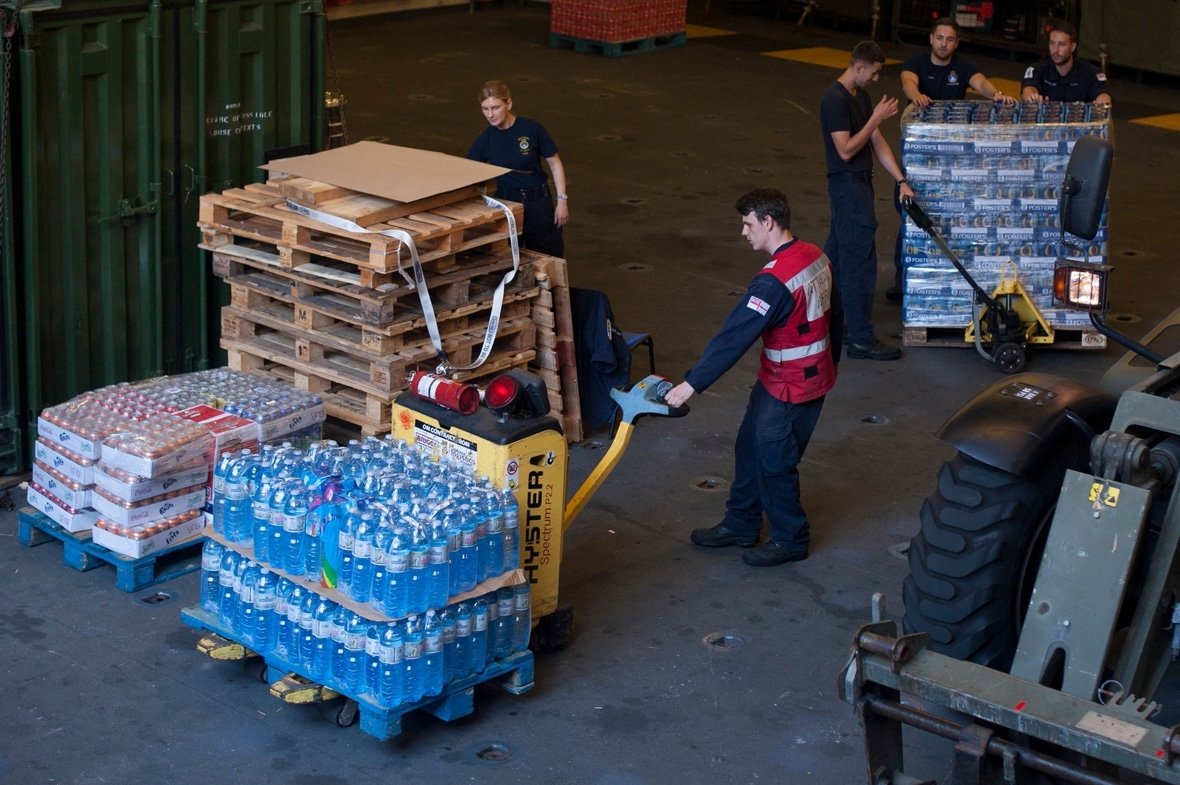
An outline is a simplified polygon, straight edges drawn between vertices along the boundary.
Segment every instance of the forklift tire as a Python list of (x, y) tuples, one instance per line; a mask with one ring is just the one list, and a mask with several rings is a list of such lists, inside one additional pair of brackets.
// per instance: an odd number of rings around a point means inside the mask
[(529, 648), (534, 654), (563, 650), (572, 639), (573, 613), (571, 605), (561, 605), (552, 613), (540, 618), (537, 625), (532, 631), (530, 639)]
[(1023, 619), (1066, 468), (1077, 464), (1081, 451), (1071, 442), (1062, 445), (1033, 475), (1023, 478), (979, 462), (962, 453), (939, 469), (937, 490), (926, 499), (921, 510), (921, 531), (912, 538), (908, 558), (911, 572), (903, 584), (904, 632), (930, 634), (935, 652), (1007, 672), (1013, 658)]

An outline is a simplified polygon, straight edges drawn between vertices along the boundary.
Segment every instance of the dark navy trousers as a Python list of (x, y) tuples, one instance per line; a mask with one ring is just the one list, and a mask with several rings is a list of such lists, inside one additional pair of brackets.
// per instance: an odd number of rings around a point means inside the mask
[(761, 528), (764, 511), (770, 524), (770, 537), (779, 545), (793, 551), (807, 552), (810, 538), (809, 524), (800, 499), (799, 463), (818, 421), (824, 401), (823, 397), (803, 403), (783, 402), (771, 396), (759, 380), (754, 387), (735, 444), (735, 479), (731, 487), (724, 524), (730, 530), (743, 535), (756, 536)]
[(546, 190), (543, 196), (524, 202), (524, 221), (522, 243), (525, 248), (551, 256), (565, 258), (563, 233), (561, 228), (554, 224), (554, 206), (552, 198)]
[[(876, 220), (871, 182), (841, 182), (830, 179), (828, 185), (831, 209), (830, 231), (824, 250), (830, 261), (839, 294), (839, 305), (833, 301), (831, 334), (834, 340), (846, 333), (850, 344), (869, 345), (875, 340), (871, 317), (877, 272), (877, 258), (875, 246)], [(837, 306), (843, 313), (836, 313)]]

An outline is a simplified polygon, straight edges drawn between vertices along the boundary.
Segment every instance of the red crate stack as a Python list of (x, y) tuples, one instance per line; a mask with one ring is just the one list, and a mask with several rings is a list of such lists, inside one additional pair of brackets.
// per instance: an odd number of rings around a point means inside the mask
[(616, 43), (670, 35), (686, 31), (686, 0), (577, 0), (552, 0), (551, 33), (605, 43)]

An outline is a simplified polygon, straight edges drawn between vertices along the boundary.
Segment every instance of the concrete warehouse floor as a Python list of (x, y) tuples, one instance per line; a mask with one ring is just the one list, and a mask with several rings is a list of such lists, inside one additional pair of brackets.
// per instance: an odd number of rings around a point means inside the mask
[[(811, 559), (773, 569), (746, 568), (737, 549), (710, 551), (689, 545), (689, 530), (720, 521), (732, 468), (732, 440), (758, 365), (755, 351), (701, 397), (685, 420), (643, 420), (624, 459), (567, 535), (562, 592), (576, 613), (572, 646), (537, 660), (535, 690), (518, 698), (489, 687), (477, 690), (475, 715), (448, 724), (425, 715), (407, 716), (401, 736), (387, 742), (327, 723), (316, 708), (284, 706), (238, 664), (211, 661), (193, 650), (199, 634), (179, 623), (178, 610), (198, 599), (195, 573), (162, 585), (175, 601), (157, 606), (115, 589), (112, 569), (80, 573), (61, 565), (58, 544), (28, 549), (16, 542), (17, 513), (0, 513), (0, 783), (280, 783), (324, 785), (402, 782), (579, 783), (606, 785), (713, 782), (863, 783), (862, 738), (852, 708), (836, 700), (835, 681), (857, 625), (868, 620), (871, 593), (886, 592), (894, 619), (901, 617), (900, 588), (908, 566), (896, 553), (917, 530), (920, 504), (952, 450), (931, 435), (946, 417), (1001, 374), (969, 349), (909, 349), (899, 363), (845, 360), (801, 469), (814, 535)], [(518, 112), (542, 120), (557, 141), (569, 176), (571, 216), (566, 236), (572, 284), (608, 291), (621, 326), (654, 334), (659, 371), (679, 381), (764, 261), (741, 237), (733, 202), (749, 188), (773, 184), (792, 197), (795, 234), (822, 246), (829, 221), (818, 116), (818, 98), (839, 71), (762, 55), (775, 50), (821, 46), (848, 51), (860, 35), (730, 14), (720, 2), (707, 20), (694, 0), (689, 19), (737, 34), (691, 40), (687, 47), (613, 60), (549, 47), (546, 9), (500, 5), (466, 13), (374, 18), (330, 25), (350, 136), (462, 154), (484, 124), (474, 95), (485, 78), (502, 77), (513, 86)], [(1180, 112), (1180, 93), (1114, 79), (1116, 144), (1110, 215), (1115, 307), (1140, 332), (1180, 304), (1180, 262), (1174, 241), (1180, 135), (1127, 119)], [(884, 302), (897, 223), (888, 188), (878, 184), (878, 328), (885, 337), (900, 331), (900, 308)], [(1120, 353), (1049, 350), (1031, 351), (1029, 369), (1095, 381)], [(940, 777), (949, 769), (949, 746), (918, 737), (909, 752), (920, 773)], [(571, 493), (603, 453), (599, 431), (570, 450)], [(1016, 80), (1024, 65), (980, 56), (986, 74)], [(473, 753), (490, 741), (508, 746), (510, 759), (483, 763)], [(893, 65), (870, 94), (899, 94), (898, 66)], [(741, 636), (745, 644), (724, 650), (702, 642), (711, 632)], [(887, 54), (900, 60), (918, 47), (888, 45)], [(724, 481), (719, 490), (701, 490), (703, 477)], [(884, 132), (897, 149), (898, 127), (891, 121)]]

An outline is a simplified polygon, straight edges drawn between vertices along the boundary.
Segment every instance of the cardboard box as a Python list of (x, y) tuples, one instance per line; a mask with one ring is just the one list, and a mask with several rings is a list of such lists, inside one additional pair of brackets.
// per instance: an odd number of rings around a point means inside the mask
[(321, 403), (297, 411), (291, 414), (273, 419), (266, 422), (257, 423), (257, 438), (259, 443), (266, 443), (326, 421), (326, 411)]
[(39, 461), (35, 461), (32, 470), (32, 481), (45, 490), (51, 495), (66, 505), (75, 509), (82, 509), (91, 507), (91, 491), (93, 484), (85, 485), (76, 482), (66, 477), (62, 474), (48, 467)]
[[(121, 444), (117, 441), (103, 444), (101, 459), (107, 465), (136, 476), (152, 478), (173, 473), (201, 462), (210, 460), (213, 441), (212, 437), (206, 434), (201, 437), (184, 442), (173, 449), (156, 457), (149, 457), (131, 452), (126, 444)], [(118, 440), (119, 434), (109, 437), (107, 441)]]
[(94, 481), (93, 477), (95, 461), (78, 455), (43, 438), (38, 438), (34, 446), (34, 459), (42, 463), (81, 485), (92, 485)]
[(162, 496), (133, 503), (125, 501), (99, 486), (95, 488), (92, 497), (93, 507), (103, 519), (119, 525), (130, 527), (162, 521), (190, 511), (203, 509), (206, 498), (205, 486), (201, 485)]
[(27, 494), (29, 504), (44, 514), (67, 531), (72, 532), (90, 531), (97, 519), (97, 512), (92, 509), (77, 510), (64, 504), (34, 484), (29, 484)]
[(92, 531), (92, 539), (94, 543), (126, 556), (138, 558), (175, 546), (203, 539), (201, 535), (205, 525), (204, 513), (191, 512), (164, 521), (158, 524), (134, 527), (129, 531), (121, 527), (115, 531), (108, 529), (106, 520), (100, 520)]
[(215, 464), (218, 457), (225, 451), (237, 452), (243, 449), (249, 449), (256, 453), (259, 448), (258, 425), (252, 421), (205, 405), (199, 405), (177, 412), (178, 416), (205, 426), (213, 437), (213, 447), (208, 459), (210, 464)]
[(200, 465), (154, 479), (142, 478), (105, 466), (101, 462), (96, 465), (94, 472), (95, 484), (124, 501), (139, 502), (166, 494), (177, 489), (208, 485), (210, 475), (210, 466), (202, 460)]
[(102, 457), (102, 446), (101, 441), (88, 439), (78, 434), (50, 422), (42, 417), (38, 417), (38, 435), (57, 445), (84, 458), (95, 460)]

